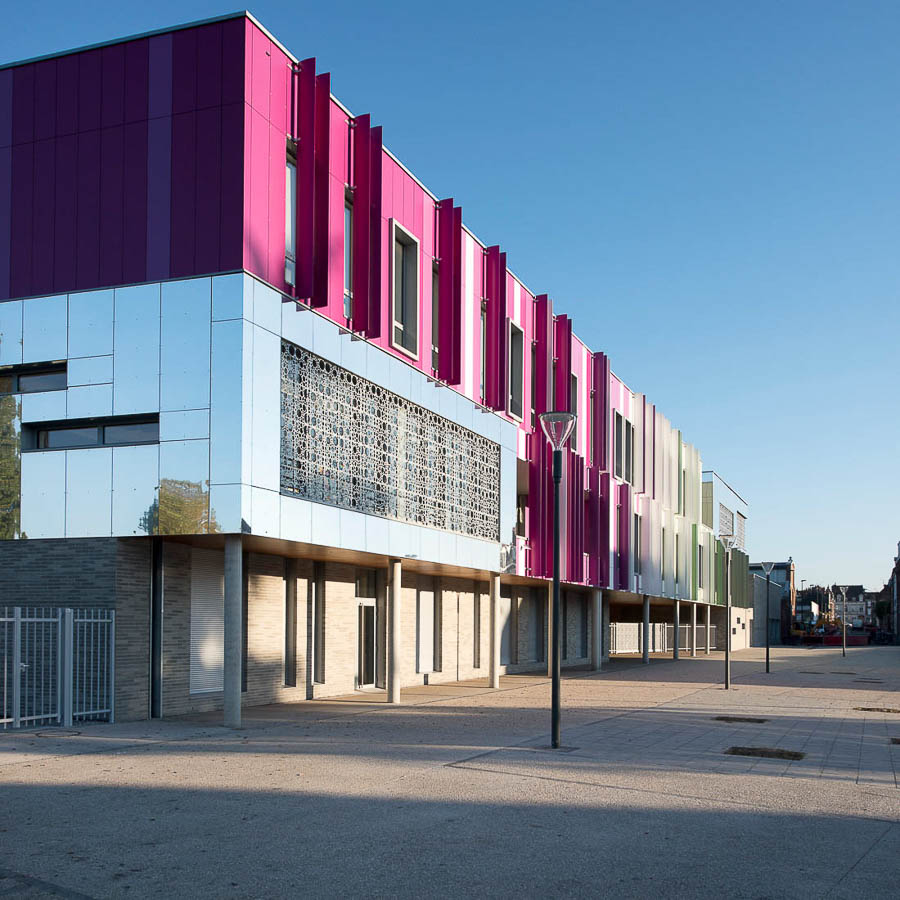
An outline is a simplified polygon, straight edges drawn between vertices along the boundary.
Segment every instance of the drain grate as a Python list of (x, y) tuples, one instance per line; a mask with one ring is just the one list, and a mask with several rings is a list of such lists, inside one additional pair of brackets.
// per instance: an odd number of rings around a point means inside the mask
[(875, 707), (854, 707), (853, 709), (857, 711), (876, 712), (895, 714), (900, 714), (900, 709), (895, 708)]
[(766, 718), (747, 717), (739, 716), (730, 716), (724, 715), (714, 717), (714, 721), (721, 721), (731, 723), (754, 723), (761, 724), (770, 721)]
[(728, 755), (737, 755), (772, 759), (791, 760), (800, 760), (805, 757), (805, 753), (775, 748), (753, 747), (747, 747), (733, 746), (724, 752)]

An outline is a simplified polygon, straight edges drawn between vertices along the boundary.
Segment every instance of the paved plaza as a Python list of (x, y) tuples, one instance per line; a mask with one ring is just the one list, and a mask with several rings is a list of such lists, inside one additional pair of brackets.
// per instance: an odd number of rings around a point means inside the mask
[[(477, 682), (405, 690), (403, 706), (388, 707), (378, 694), (246, 710), (245, 728), (232, 733), (219, 726), (220, 716), (0, 735), (0, 893), (13, 897), (489, 896), (896, 897), (900, 892), (900, 648), (833, 649), (775, 649), (772, 674), (765, 675), (760, 649), (735, 653), (733, 691), (722, 690), (722, 654), (673, 660), (616, 660), (601, 673), (575, 672), (564, 677), (563, 752), (547, 750), (550, 684), (543, 676), (506, 676), (496, 692)], [(731, 746), (803, 753), (801, 760), (725, 754)]]

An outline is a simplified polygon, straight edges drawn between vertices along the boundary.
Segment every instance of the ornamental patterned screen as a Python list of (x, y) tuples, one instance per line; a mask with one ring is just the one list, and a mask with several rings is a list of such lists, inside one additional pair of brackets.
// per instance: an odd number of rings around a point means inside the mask
[(281, 488), (284, 493), (357, 511), (494, 541), (500, 541), (500, 452), (499, 445), (295, 345), (283, 341), (281, 361)]

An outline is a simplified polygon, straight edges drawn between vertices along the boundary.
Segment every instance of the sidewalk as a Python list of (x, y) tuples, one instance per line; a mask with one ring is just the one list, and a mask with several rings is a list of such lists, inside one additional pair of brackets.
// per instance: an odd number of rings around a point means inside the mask
[[(900, 845), (900, 743), (900, 714), (868, 710), (900, 708), (900, 650), (891, 646), (848, 650), (776, 648), (771, 676), (764, 673), (764, 650), (735, 653), (732, 691), (722, 689), (722, 654), (650, 662), (616, 660), (597, 675), (581, 671), (563, 678), (563, 752), (548, 751), (550, 681), (541, 675), (503, 677), (499, 692), (470, 682), (408, 690), (400, 707), (354, 698), (247, 709), (245, 729), (227, 732), (216, 715), (150, 723), (86, 726), (67, 736), (56, 730), (0, 735), (0, 871), (0, 888), (17, 896), (176, 897), (376, 896), (583, 896), (894, 897)], [(805, 753), (797, 760), (727, 755), (733, 745)], [(722, 716), (766, 722), (721, 721)]]

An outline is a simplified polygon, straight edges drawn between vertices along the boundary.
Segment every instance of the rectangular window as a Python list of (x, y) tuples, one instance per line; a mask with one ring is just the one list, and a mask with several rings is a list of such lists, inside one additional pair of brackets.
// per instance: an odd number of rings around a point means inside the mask
[(157, 443), (159, 439), (158, 416), (138, 420), (127, 417), (101, 422), (87, 420), (31, 425), (25, 426), (22, 431), (22, 450), (46, 450)]
[(60, 364), (51, 364), (12, 366), (0, 368), (0, 394), (25, 393), (61, 390), (67, 389), (67, 370), (65, 362)]
[(615, 445), (615, 458), (614, 475), (621, 479), (623, 475), (623, 419), (620, 413), (616, 412), (615, 417), (614, 437)]
[(431, 310), (432, 318), (431, 339), (432, 361), (432, 369), (437, 371), (439, 367), (439, 349), (440, 321), (439, 312), (440, 308), (439, 287), (439, 273), (436, 264), (432, 271), (432, 301)]
[(523, 406), (524, 400), (523, 396), (524, 336), (523, 331), (510, 320), (509, 327), (509, 402), (508, 411), (512, 416), (521, 419), (523, 415)]
[(634, 429), (632, 423), (625, 421), (625, 437), (624, 470), (624, 480), (629, 483), (633, 483), (633, 435)]
[[(569, 410), (577, 417), (579, 409), (578, 396), (578, 380), (576, 375), (570, 375), (569, 396)], [(576, 417), (576, 422), (571, 434), (570, 443), (573, 451), (578, 451), (578, 442), (577, 440), (579, 425)]]
[(516, 520), (516, 534), (520, 537), (526, 537), (526, 530), (525, 523), (526, 517), (527, 497), (526, 493), (517, 495)]
[(351, 198), (347, 197), (345, 201), (344, 216), (344, 288), (343, 292), (344, 304), (344, 316), (348, 318), (352, 316), (353, 281), (353, 253), (352, 244), (353, 222), (353, 207)]
[(296, 283), (296, 199), (297, 194), (296, 155), (296, 148), (289, 142), (286, 165), (285, 222), (285, 281), (292, 285)]
[(418, 241), (395, 221), (393, 223), (393, 345), (412, 356), (418, 356)]

